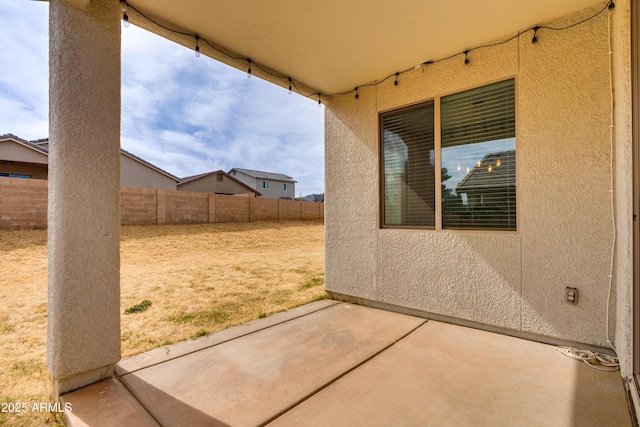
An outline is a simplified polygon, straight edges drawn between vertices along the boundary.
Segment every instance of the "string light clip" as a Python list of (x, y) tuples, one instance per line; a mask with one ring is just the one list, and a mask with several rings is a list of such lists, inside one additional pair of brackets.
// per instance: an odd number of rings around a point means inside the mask
[(127, 29), (130, 25), (127, 12), (128, 10), (128, 6), (126, 2), (127, 1), (121, 1), (121, 9), (123, 13), (123, 17), (122, 18), (123, 22), (123, 26)]

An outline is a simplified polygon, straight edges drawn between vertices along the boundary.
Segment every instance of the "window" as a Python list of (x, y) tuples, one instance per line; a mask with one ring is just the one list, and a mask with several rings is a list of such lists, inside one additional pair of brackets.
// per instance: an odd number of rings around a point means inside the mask
[(429, 102), (419, 106), (384, 115), (382, 119), (383, 131), (384, 205), (384, 213), (385, 225), (397, 225), (435, 227), (435, 175), (434, 146), (434, 102)]
[[(390, 227), (416, 227), (452, 229), (491, 229), (516, 230), (516, 168), (515, 125), (515, 80), (504, 81), (444, 97), (415, 106), (381, 114), (381, 132), (383, 183), (383, 225)], [(434, 125), (439, 120), (441, 133), (435, 136)], [(435, 104), (439, 104), (440, 117), (435, 117)]]
[(223, 182), (223, 173), (217, 173), (216, 181), (219, 182)]
[(290, 189), (290, 184), (288, 183), (284, 183), (284, 189), (285, 191), (289, 191)]
[(7, 173), (0, 173), (0, 177), (23, 178), (21, 179), (30, 179), (30, 175), (23, 174)]
[(263, 189), (268, 189), (269, 187), (269, 181), (263, 181), (262, 186)]

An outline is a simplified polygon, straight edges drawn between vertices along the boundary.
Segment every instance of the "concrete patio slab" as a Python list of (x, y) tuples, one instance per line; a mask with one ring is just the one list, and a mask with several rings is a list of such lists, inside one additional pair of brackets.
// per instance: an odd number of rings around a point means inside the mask
[(526, 426), (631, 426), (632, 422), (620, 373), (598, 371), (562, 355), (551, 346), (506, 336), (395, 313), (332, 301), (322, 301), (203, 338), (156, 350), (121, 362), (120, 376), (63, 396), (60, 400), (73, 404), (73, 412), (67, 415), (68, 426), (187, 425), (191, 426), (298, 425), (341, 425)]
[(155, 427), (159, 425), (140, 404), (136, 398), (115, 378), (111, 378), (61, 397), (61, 403), (71, 403), (71, 411), (66, 414), (68, 425), (76, 427), (88, 427), (92, 426), (113, 427)]
[(416, 425), (451, 426), (632, 426), (623, 383), (619, 371), (609, 372), (599, 371), (561, 354), (552, 346), (453, 325), (430, 321), (413, 333), (364, 365), (353, 371), (274, 421), (271, 426), (324, 426), (329, 425), (364, 426)]
[(123, 383), (161, 425), (230, 425), (237, 426), (260, 425), (273, 419), (402, 338), (424, 323), (423, 319), (347, 304), (338, 304), (299, 318), (294, 322), (287, 322), (206, 349), (125, 375), (120, 378)]
[(122, 360), (116, 365), (115, 370), (116, 375), (120, 376), (160, 363), (198, 351), (264, 329), (277, 325), (334, 305), (339, 303), (333, 300), (321, 300), (268, 316), (268, 317), (244, 323), (201, 338), (193, 339), (166, 346), (145, 352)]

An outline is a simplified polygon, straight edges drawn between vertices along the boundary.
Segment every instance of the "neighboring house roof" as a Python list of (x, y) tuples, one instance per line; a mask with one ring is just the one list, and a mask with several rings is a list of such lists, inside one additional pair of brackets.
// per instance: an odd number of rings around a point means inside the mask
[[(48, 138), (39, 139), (31, 141), (27, 141), (12, 134), (0, 135), (0, 142), (6, 140), (11, 140), (48, 156), (49, 152), (48, 148), (49, 140)], [(121, 148), (121, 154), (122, 154), (174, 180), (178, 183), (180, 183), (181, 179), (160, 168), (137, 156)]]
[(48, 150), (45, 148), (39, 146), (32, 142), (23, 139), (15, 135), (9, 133), (7, 134), (0, 135), (0, 142), (3, 141), (10, 140), (15, 142), (26, 147), (44, 154), (48, 155)]
[(247, 169), (239, 168), (233, 168), (229, 171), (229, 175), (235, 170), (258, 179), (276, 180), (295, 183), (296, 181), (291, 177), (283, 174), (267, 172)]
[(301, 197), (296, 199), (297, 200), (301, 200), (315, 202), (324, 202), (324, 193), (319, 193), (321, 194), (312, 194)]
[[(507, 187), (515, 187), (516, 183), (515, 162), (515, 150), (487, 154), (481, 161), (479, 166), (475, 166), (456, 187), (456, 193), (466, 193), (490, 188), (495, 190), (496, 189)], [(489, 165), (492, 165), (492, 171), (488, 172)], [(499, 159), (501, 166), (496, 166)]]
[(201, 174), (186, 177), (182, 178), (180, 183), (178, 185), (184, 184), (190, 182), (212, 175), (216, 174), (221, 173), (229, 179), (245, 188), (250, 192), (254, 193), (259, 196), (263, 195), (255, 189), (249, 186), (227, 173), (222, 170), (217, 170)]

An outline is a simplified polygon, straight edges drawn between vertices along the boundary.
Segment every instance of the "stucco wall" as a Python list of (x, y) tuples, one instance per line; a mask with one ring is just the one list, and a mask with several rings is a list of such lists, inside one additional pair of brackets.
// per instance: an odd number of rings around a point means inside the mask
[(48, 156), (45, 154), (29, 148), (10, 140), (0, 141), (0, 161), (15, 161), (41, 164), (46, 165), (48, 162)]
[[(358, 100), (352, 95), (334, 97), (326, 103), (326, 289), (330, 291), (480, 324), (602, 346), (606, 345), (604, 330), (612, 230), (609, 184), (609, 99), (607, 13), (566, 31), (538, 31), (538, 43), (531, 43), (531, 31), (503, 45), (470, 52), (467, 66), (463, 55), (401, 75), (397, 87), (391, 79), (375, 87), (360, 89)], [(378, 113), (514, 76), (516, 80), (518, 232), (397, 230), (379, 227), (379, 194)], [(552, 23), (557, 26), (573, 23), (603, 7), (599, 5)], [(566, 285), (579, 288), (579, 302), (574, 306), (563, 301)]]
[(237, 182), (234, 181), (227, 176), (223, 175), (222, 177), (222, 181), (218, 181), (217, 172), (200, 178), (185, 182), (178, 185), (177, 189), (181, 191), (206, 192), (210, 193), (227, 194), (231, 195), (236, 194), (242, 194), (249, 193), (250, 190)]
[(32, 179), (47, 179), (48, 169), (47, 165), (49, 157), (45, 154), (24, 146), (12, 140), (4, 140), (0, 142), (0, 173), (28, 175)]
[[(288, 182), (289, 186), (289, 190), (284, 190), (284, 181), (270, 179), (256, 178), (240, 171), (236, 170), (236, 174), (232, 176), (250, 187), (255, 189), (263, 195), (260, 197), (269, 198), (280, 198), (284, 197), (294, 199), (295, 197), (295, 182)], [(269, 188), (263, 188), (263, 181), (269, 181)]]
[[(263, 198), (286, 198), (295, 199), (295, 183), (291, 182), (287, 182), (289, 189), (285, 191), (284, 186), (285, 182), (283, 181), (264, 179), (256, 179), (256, 183), (255, 188), (261, 193)], [(269, 188), (263, 188), (263, 181), (269, 181)]]
[(120, 156), (121, 172), (121, 186), (149, 188), (158, 188), (168, 190), (177, 190), (177, 182), (173, 179), (144, 165), (123, 154)]

